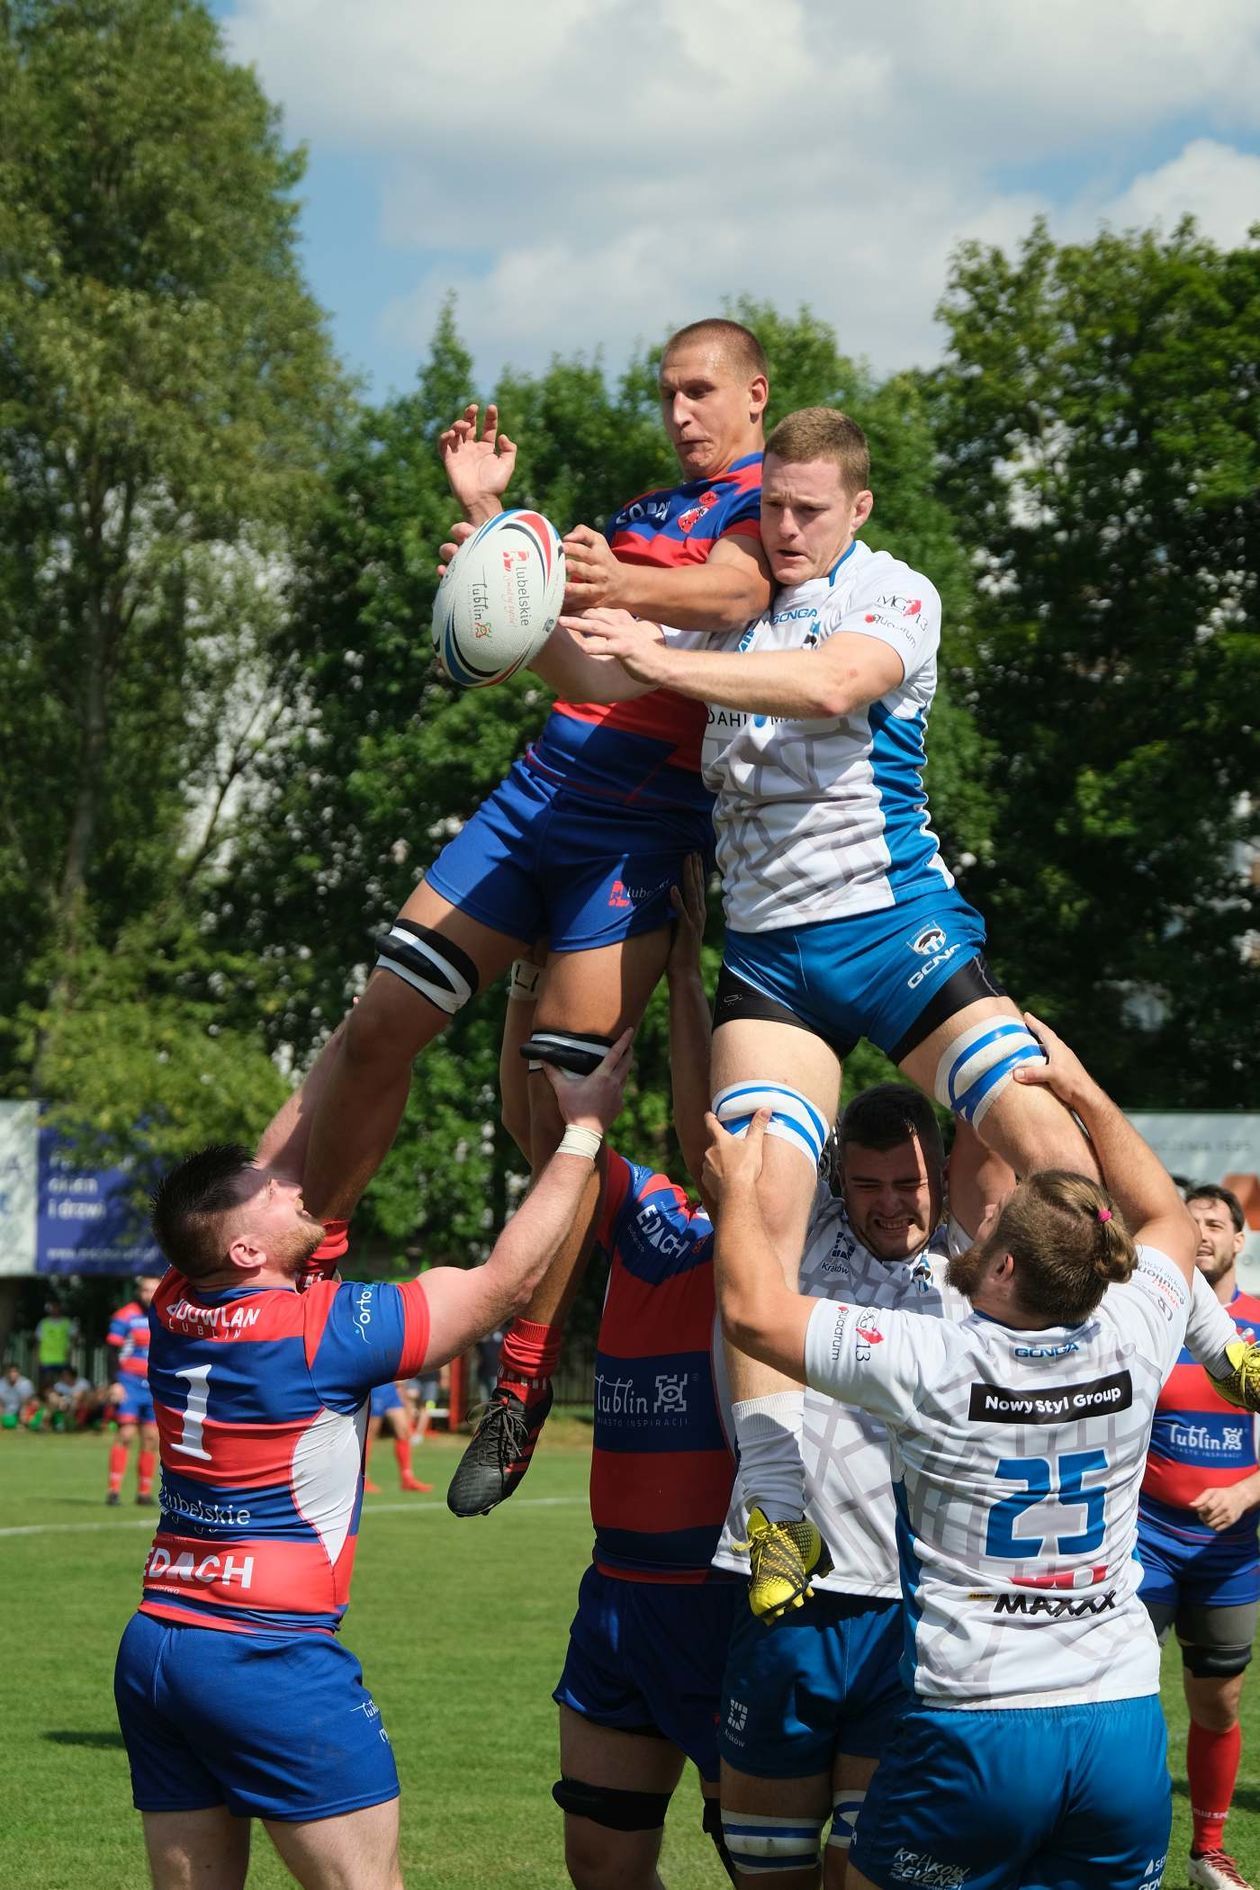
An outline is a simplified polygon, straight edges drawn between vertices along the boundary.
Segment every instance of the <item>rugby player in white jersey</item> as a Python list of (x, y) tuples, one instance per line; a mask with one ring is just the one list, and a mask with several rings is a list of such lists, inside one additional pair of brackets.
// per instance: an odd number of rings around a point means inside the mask
[[(763, 1216), (786, 1284), (794, 1286), (824, 1137), (836, 1111), (843, 1058), (865, 1035), (913, 1081), (948, 1105), (1021, 1175), (1050, 1166), (1097, 1172), (1079, 1128), (1053, 1094), (1014, 1086), (1012, 1072), (1041, 1052), (984, 961), (984, 923), (957, 891), (930, 827), (922, 780), (925, 724), (935, 689), (941, 600), (925, 576), (857, 539), (872, 510), (867, 442), (853, 420), (818, 407), (786, 417), (766, 442), (761, 535), (779, 589), (768, 613), (743, 631), (702, 639), (604, 609), (560, 621), (596, 655), (613, 656), (643, 688), (661, 685), (709, 702), (703, 772), (718, 796), (715, 814), (727, 925), (714, 1043), (715, 1112), (737, 1131), (763, 1103), (773, 1111), (759, 1191)], [(804, 1526), (799, 1395), (779, 1374), (733, 1357), (735, 1419), (744, 1477), (755, 1487), (767, 1527), (754, 1541), (753, 1608), (770, 1615), (800, 1599), (819, 1547)]]
[[(842, 1890), (856, 1819), (874, 1772), (909, 1697), (900, 1675), (901, 1595), (887, 1429), (878, 1416), (807, 1388), (802, 1438), (807, 1517), (817, 1528), (834, 1566), (813, 1581), (813, 1597), (766, 1628), (745, 1610), (736, 1617), (727, 1663), (720, 1731), (724, 1830), (744, 1890), (816, 1890), (823, 1828), (832, 1819), (820, 1869), (826, 1890)], [(886, 1082), (858, 1094), (837, 1123), (830, 1174), (819, 1182), (800, 1270), (800, 1291), (867, 1309), (898, 1308), (925, 1319), (965, 1319), (971, 1304), (947, 1279), (949, 1254), (971, 1245), (970, 1232), (1015, 1189), (1015, 1175), (960, 1124), (948, 1162), (948, 1214), (942, 1215), (946, 1169), (938, 1122), (929, 1101), (912, 1086)], [(1198, 1274), (1186, 1346), (1223, 1392), (1237, 1371), (1226, 1351), (1237, 1338), (1232, 1320)], [(737, 1497), (716, 1558), (718, 1566), (747, 1573), (748, 1509)]]
[(951, 1259), (947, 1279), (974, 1307), (962, 1323), (811, 1298), (789, 1289), (771, 1260), (757, 1189), (769, 1111), (759, 1110), (744, 1141), (712, 1122), (705, 1183), (718, 1204), (717, 1266), (722, 1317), (733, 1342), (796, 1380), (880, 1417), (890, 1434), (907, 1662), (915, 1696), (876, 1774), (857, 1823), (848, 1890), (897, 1890), (906, 1883), (1002, 1890), (1159, 1890), (1172, 1818), (1156, 1639), (1138, 1595), (1141, 1571), (1134, 1557), (1137, 1497), (1157, 1395), (1186, 1331), (1197, 1232), (1169, 1175), (1068, 1048), (1038, 1025), (1050, 1061), (1021, 1070), (1019, 1081), (1049, 1086), (1086, 1126), (1108, 1186), (1065, 1171), (1042, 1171), (1021, 1182), (970, 1250)]

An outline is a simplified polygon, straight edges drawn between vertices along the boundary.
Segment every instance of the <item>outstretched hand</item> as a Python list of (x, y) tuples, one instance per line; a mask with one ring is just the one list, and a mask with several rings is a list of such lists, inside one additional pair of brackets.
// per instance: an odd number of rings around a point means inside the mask
[(469, 516), (480, 522), (501, 508), (500, 501), (510, 482), (515, 467), (517, 448), (507, 435), (498, 431), (498, 408), (493, 402), (487, 406), (484, 425), (478, 430), (478, 404), (470, 403), (462, 416), (439, 436), (439, 449), (444, 469), (453, 492)]
[(701, 1187), (704, 1198), (715, 1202), (719, 1208), (727, 1195), (741, 1187), (754, 1187), (762, 1171), (765, 1132), (771, 1120), (771, 1110), (761, 1109), (755, 1113), (745, 1134), (737, 1136), (727, 1131), (712, 1112), (706, 1113), (705, 1120), (710, 1139), (704, 1160)]
[(627, 1027), (611, 1046), (598, 1066), (588, 1076), (576, 1077), (545, 1062), (542, 1067), (555, 1092), (560, 1113), (566, 1123), (606, 1134), (621, 1108), (624, 1088), (632, 1063), (633, 1029)]

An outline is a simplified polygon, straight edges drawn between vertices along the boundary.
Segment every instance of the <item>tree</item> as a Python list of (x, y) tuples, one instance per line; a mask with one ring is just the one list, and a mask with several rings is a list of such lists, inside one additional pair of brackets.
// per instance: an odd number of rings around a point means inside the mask
[[(225, 879), (218, 904), (223, 940), (263, 973), (245, 987), (245, 1008), (260, 1010), (271, 1044), (293, 1046), (301, 1063), (344, 1010), (374, 961), (370, 940), (392, 917), (441, 846), (494, 787), (544, 719), (549, 697), (537, 680), (524, 674), (490, 691), (460, 693), (434, 675), (428, 634), (436, 552), (453, 514), (435, 439), (472, 393), (472, 367), (447, 308), (414, 392), (365, 414), (332, 471), (327, 497), (295, 570), (288, 634), (290, 693), (309, 702), (309, 716), (271, 767), (260, 815)], [(497, 1052), (503, 998), (483, 993), (421, 1057), (406, 1120), (363, 1208), (398, 1250), (412, 1241), (450, 1257), (485, 1243), (521, 1179), (522, 1164), (497, 1125)], [(611, 386), (597, 361), (555, 361), (543, 375), (505, 374), (497, 392), (504, 424), (521, 446), (513, 499), (546, 511), (562, 529), (580, 519), (599, 526), (625, 497), (676, 476), (657, 408), (655, 355), (647, 354)], [(904, 378), (878, 387), (839, 353), (832, 332), (804, 310), (790, 319), (759, 305), (734, 310), (762, 333), (792, 405), (846, 398), (869, 421), (881, 470), (879, 523), (872, 539), (926, 564), (958, 610), (968, 595), (968, 573), (946, 509), (933, 489), (933, 453), (921, 391)], [(637, 1047), (638, 1085), (617, 1135), (641, 1159), (677, 1164), (670, 1121), (664, 992), (654, 998)], [(958, 848), (982, 846), (984, 802), (968, 786), (975, 743), (966, 715), (944, 706), (936, 769), (946, 829)]]
[[(295, 248), (300, 155), (283, 148), (277, 117), (251, 73), (228, 62), (212, 16), (192, 0), (11, 0), (0, 15), (0, 707), (4, 776), (0, 847), (0, 1013), (22, 1021), (0, 1041), (0, 1083), (86, 1104), (90, 1085), (113, 1086), (114, 1105), (138, 1119), (159, 1072), (140, 1048), (159, 1013), (179, 1038), (192, 1076), (224, 1068), (225, 1043), (207, 1036), (213, 985), (197, 922), (207, 863), (223, 843), (224, 817), (247, 789), (258, 752), (285, 722), (271, 659), (280, 573), (317, 490), (343, 399), (320, 311), (305, 290)], [(225, 1094), (269, 1090), (266, 1058), (242, 1041)]]
[(1113, 1088), (1135, 1104), (1229, 1106), (1256, 1099), (1249, 1038), (1260, 992), (1260, 965), (1250, 945), (1260, 908), (1242, 873), (1241, 844), (1254, 833), (1260, 764), (1258, 627), (1260, 248), (1220, 252), (1186, 222), (1173, 233), (1104, 234), (1088, 245), (1056, 246), (1039, 223), (1014, 258), (971, 244), (959, 251), (943, 311), (951, 349), (930, 393), (943, 458), (941, 488), (979, 572), (969, 703), (993, 751), (994, 847), (972, 884), (990, 919), (996, 955), (1026, 1002), (1048, 1005)]

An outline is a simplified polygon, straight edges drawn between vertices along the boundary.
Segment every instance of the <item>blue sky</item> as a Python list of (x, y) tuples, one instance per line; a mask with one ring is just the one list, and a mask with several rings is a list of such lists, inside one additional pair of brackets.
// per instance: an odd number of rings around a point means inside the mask
[(505, 362), (536, 369), (554, 353), (599, 352), (614, 370), (633, 348), (746, 292), (790, 309), (806, 301), (880, 371), (933, 360), (941, 341), (933, 317), (954, 245), (965, 236), (1012, 247), (1038, 213), (1065, 239), (1195, 215), (1218, 242), (1237, 243), (1260, 217), (1260, 11), (1251, 0), (1061, 0), (886, 0), (876, 9), (823, 0), (407, 0), (214, 0), (232, 54), (255, 66), (292, 139), (309, 146), (303, 227), (309, 281), (331, 317), (338, 350), (377, 398), (411, 383), (445, 292), (457, 292), (460, 326), (488, 384)]

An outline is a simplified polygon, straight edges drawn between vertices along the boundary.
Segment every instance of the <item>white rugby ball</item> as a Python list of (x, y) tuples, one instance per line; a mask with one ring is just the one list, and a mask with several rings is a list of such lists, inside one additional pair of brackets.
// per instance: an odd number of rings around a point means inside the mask
[(433, 644), (450, 678), (464, 688), (486, 687), (509, 678), (539, 651), (556, 625), (565, 587), (565, 558), (559, 535), (545, 516), (529, 510), (510, 510), (494, 516), (460, 547), (441, 581), (435, 601), (432, 628)]

